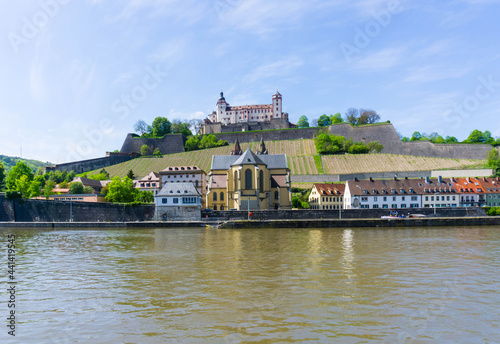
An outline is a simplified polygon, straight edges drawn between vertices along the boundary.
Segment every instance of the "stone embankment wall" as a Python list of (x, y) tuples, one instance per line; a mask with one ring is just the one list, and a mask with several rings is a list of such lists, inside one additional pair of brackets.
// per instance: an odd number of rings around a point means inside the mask
[(135, 154), (109, 153), (108, 152), (108, 156), (100, 158), (91, 159), (60, 164), (55, 165), (46, 167), (45, 169), (47, 172), (56, 170), (63, 171), (73, 171), (78, 174), (79, 173), (100, 169), (117, 164), (131, 160), (139, 156)]
[[(253, 220), (296, 220), (319, 219), (339, 219), (339, 210), (307, 210), (277, 210), (253, 211)], [(436, 208), (436, 216), (445, 217), (486, 216), (484, 209), (477, 207), (470, 207), (468, 208)], [(389, 209), (347, 209), (342, 211), (342, 219), (371, 218), (378, 218), (389, 215)], [(204, 220), (208, 214), (209, 219), (221, 219), (225, 220), (232, 219), (248, 219), (248, 211), (211, 211), (201, 213)], [(398, 209), (399, 214), (421, 214), (434, 216), (434, 208), (409, 208), (407, 209)]]
[(97, 222), (118, 222), (150, 221), (154, 220), (154, 205), (127, 206), (104, 203), (76, 202), (56, 201), (34, 200), (9, 200), (0, 194), (0, 222), (16, 221), (19, 222), (69, 222), (72, 217), (72, 222), (84, 222), (88, 221)]
[(139, 154), (142, 146), (146, 145), (150, 147), (152, 152), (157, 148), (159, 149), (162, 154), (170, 154), (184, 152), (184, 139), (182, 134), (170, 134), (166, 135), (162, 138), (146, 138), (138, 137), (137, 135), (129, 133), (126, 138), (124, 142), (120, 151), (122, 153), (135, 153)]

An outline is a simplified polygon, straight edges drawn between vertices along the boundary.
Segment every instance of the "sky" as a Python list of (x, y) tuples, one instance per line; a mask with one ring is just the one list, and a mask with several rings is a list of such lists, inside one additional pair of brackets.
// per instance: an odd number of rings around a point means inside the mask
[(202, 119), (214, 110), (221, 90), (230, 105), (269, 104), (277, 88), (283, 96), (283, 109), (294, 123), (304, 114), (311, 122), (323, 114), (345, 113), (348, 108), (368, 108), (379, 112), (382, 121), (390, 121), (401, 135), (410, 136), (415, 131), (465, 139), (473, 129), (488, 130), (496, 137), (500, 137), (500, 46), (498, 42), (500, 2), (495, 0), (422, 0), (418, 1), (396, 0), (306, 0), (64, 0), (14, 1), (0, 0), (0, 120), (1, 125), (0, 154), (60, 163), (104, 156), (106, 151), (120, 150), (127, 133), (133, 132), (135, 123), (141, 119), (150, 124), (157, 115), (179, 120)]

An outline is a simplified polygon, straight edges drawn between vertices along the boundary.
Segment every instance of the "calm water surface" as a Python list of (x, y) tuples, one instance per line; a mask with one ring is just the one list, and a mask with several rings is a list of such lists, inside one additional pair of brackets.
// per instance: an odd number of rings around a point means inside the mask
[[(6, 326), (0, 333), (0, 343), (352, 343), (500, 343), (500, 227), (462, 228), (257, 230), (173, 229), (109, 230), (39, 230), (1, 229), (2, 256), (6, 257), (6, 234), (15, 233), (17, 237), (17, 276), (16, 312), (19, 320), (15, 338), (8, 336)], [(0, 312), (3, 319), (8, 316), (7, 302), (1, 301)], [(2, 272), (2, 300), (6, 300), (6, 274)]]

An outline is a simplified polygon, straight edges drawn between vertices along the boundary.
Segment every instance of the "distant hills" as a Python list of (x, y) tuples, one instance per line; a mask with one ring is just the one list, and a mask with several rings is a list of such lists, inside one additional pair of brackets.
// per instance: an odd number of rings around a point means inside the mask
[(3, 164), (6, 170), (6, 172), (10, 171), (11, 168), (16, 165), (18, 161), (22, 161), (29, 167), (30, 167), (33, 172), (36, 172), (39, 167), (43, 167), (53, 165), (52, 163), (48, 162), (43, 162), (36, 160), (20, 158), (21, 157), (13, 157), (2, 155), (0, 155), (0, 160)]

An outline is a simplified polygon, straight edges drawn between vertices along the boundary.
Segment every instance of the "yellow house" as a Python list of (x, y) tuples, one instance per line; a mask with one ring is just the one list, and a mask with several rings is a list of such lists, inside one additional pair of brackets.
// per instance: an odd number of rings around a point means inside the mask
[(256, 155), (248, 148), (243, 154), (236, 148), (240, 145), (236, 143), (233, 155), (223, 156), (213, 156), (211, 169), (209, 175), (209, 181), (207, 197), (207, 207), (216, 210), (257, 210), (280, 209), (291, 209), (290, 176), (286, 155)]

